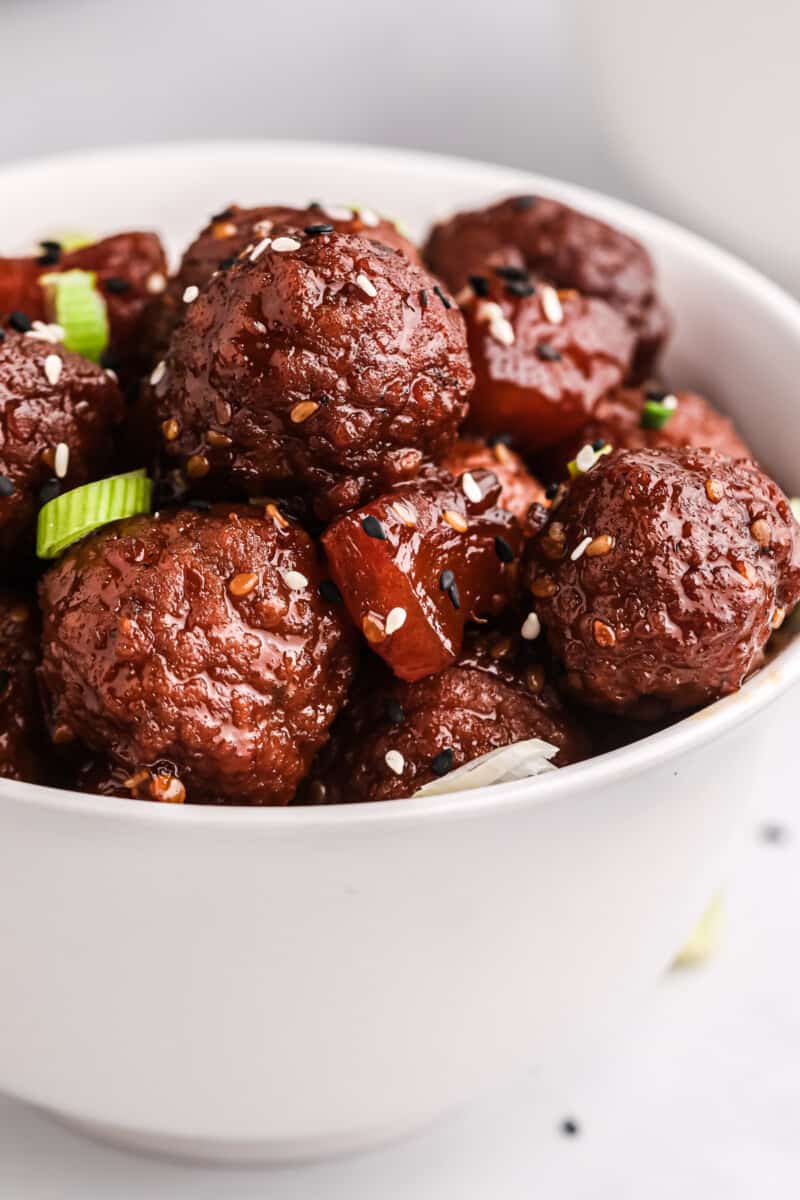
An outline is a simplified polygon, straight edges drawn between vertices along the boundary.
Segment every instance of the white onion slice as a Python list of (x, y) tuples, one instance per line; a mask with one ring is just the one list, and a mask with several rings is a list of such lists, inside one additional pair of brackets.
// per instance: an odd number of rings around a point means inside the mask
[(420, 797), (445, 794), (463, 790), (469, 790), (532, 777), (558, 769), (549, 761), (557, 752), (557, 748), (543, 740), (534, 738), (511, 744), (488, 753), (465, 764), (444, 776), (428, 783), (413, 794)]

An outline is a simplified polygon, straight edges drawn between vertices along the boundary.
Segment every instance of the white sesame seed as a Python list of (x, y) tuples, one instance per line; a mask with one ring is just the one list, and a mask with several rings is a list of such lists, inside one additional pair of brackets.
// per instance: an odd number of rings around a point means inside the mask
[(166, 277), (161, 272), (154, 272), (146, 279), (146, 289), (149, 294), (156, 295), (163, 293), (167, 285)]
[(166, 372), (166, 362), (162, 359), (151, 372), (149, 383), (155, 387), (164, 379)]
[(271, 219), (262, 219), (255, 223), (252, 228), (252, 232), (255, 236), (260, 238), (268, 235), (271, 233), (274, 223)]
[(534, 612), (530, 612), (527, 616), (521, 628), (521, 635), (524, 640), (534, 640), (541, 634), (541, 625), (538, 615)]
[(374, 211), (368, 208), (362, 208), (358, 210), (358, 215), (362, 223), (369, 227), (377, 227), (380, 223), (380, 217)]
[(359, 273), (357, 276), (355, 281), (357, 286), (369, 297), (375, 297), (377, 294), (377, 289), (372, 281), (363, 273)]
[(54, 472), (57, 478), (62, 479), (66, 476), (68, 470), (70, 453), (68, 445), (62, 441), (56, 447), (54, 457)]
[(547, 320), (553, 324), (562, 324), (564, 317), (563, 310), (560, 299), (555, 289), (549, 285), (544, 285), (541, 289), (540, 293), (542, 310)]
[(301, 591), (308, 587), (308, 580), (301, 572), (292, 570), (282, 572), (283, 580), (289, 588), (294, 591)]
[(465, 472), (462, 477), (462, 488), (467, 499), (475, 503), (481, 502), (483, 498), (482, 490), (470, 472)]
[(457, 294), (453, 295), (457, 305), (462, 308), (464, 307), (474, 299), (474, 293), (472, 289), (469, 285), (465, 285)]
[(199, 295), (199, 288), (195, 285), (190, 285), (185, 290), (183, 294), (183, 299), (184, 303), (192, 303)]
[(300, 248), (301, 243), (292, 237), (279, 237), (272, 242), (272, 250), (280, 253), (294, 251)]
[(388, 750), (385, 755), (385, 760), (386, 764), (392, 772), (399, 776), (403, 773), (405, 765), (405, 760), (402, 754), (396, 750)]
[(63, 367), (62, 359), (57, 354), (48, 354), (44, 361), (44, 371), (49, 383), (54, 386), (58, 383), (62, 373)]
[(354, 213), (353, 209), (345, 206), (333, 206), (329, 207), (323, 207), (322, 210), (329, 220), (336, 221), (349, 221), (353, 219)]
[(395, 607), (388, 613), (385, 624), (386, 635), (390, 635), (399, 630), (405, 623), (407, 615), (406, 610), (401, 607)]
[(265, 237), (250, 249), (249, 258), (251, 262), (255, 262), (266, 250), (271, 245), (271, 240), (269, 237)]
[(106, 368), (105, 371), (106, 376), (114, 382), (117, 383), (118, 379), (117, 373), (111, 368)]
[(585, 444), (578, 453), (575, 460), (575, 464), (580, 472), (584, 473), (590, 470), (594, 465), (597, 458), (597, 454), (591, 444)]
[(41, 340), (55, 345), (63, 342), (65, 335), (63, 327), (57, 324), (48, 324), (41, 321), (37, 320), (33, 322), (32, 327), (24, 336), (36, 340)]
[(675, 410), (678, 406), (678, 398), (673, 394), (669, 394), (664, 396), (660, 402), (667, 410)]
[(258, 333), (265, 334), (267, 333), (267, 329), (266, 325), (262, 322), (256, 320), (252, 322), (252, 328), (258, 332)]
[(481, 300), (476, 307), (476, 319), (482, 322), (493, 322), (505, 319), (502, 309), (499, 304), (493, 301)]
[(587, 535), (573, 550), (570, 557), (572, 561), (577, 561), (583, 556), (587, 548), (593, 540), (592, 535)]
[(510, 346), (514, 344), (515, 340), (515, 335), (514, 330), (510, 322), (504, 318), (490, 322), (489, 330), (491, 337), (496, 341), (506, 346)]

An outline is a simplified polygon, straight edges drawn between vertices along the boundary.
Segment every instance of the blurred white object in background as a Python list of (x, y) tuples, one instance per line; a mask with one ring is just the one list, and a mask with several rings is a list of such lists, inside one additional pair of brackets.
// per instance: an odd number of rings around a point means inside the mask
[(800, 203), (800, 71), (797, 64), (800, 41), (800, 3), (796, 0), (671, 0), (576, 0), (578, 39), (611, 147), (639, 199), (730, 245), (794, 291), (800, 291), (800, 239), (797, 232)]

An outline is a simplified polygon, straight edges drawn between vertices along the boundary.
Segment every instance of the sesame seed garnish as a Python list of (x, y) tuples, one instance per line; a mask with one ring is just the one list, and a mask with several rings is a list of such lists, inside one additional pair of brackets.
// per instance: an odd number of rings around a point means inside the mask
[(428, 294), (426, 289), (421, 289), (419, 293), (419, 298), (421, 307), (426, 308), (428, 305)]
[(509, 265), (505, 266), (500, 265), (494, 268), (495, 275), (504, 280), (515, 282), (527, 282), (529, 279), (529, 273), (527, 268)]
[(494, 301), (487, 300), (477, 304), (475, 312), (475, 316), (478, 321), (492, 323), (505, 319), (500, 305)]
[(15, 490), (14, 482), (7, 476), (3, 474), (0, 474), (0, 497), (6, 498), (12, 495)]
[(278, 527), (283, 529), (288, 528), (289, 522), (274, 503), (267, 503), (265, 510), (265, 515), (271, 518)]
[(290, 412), (290, 418), (292, 422), (296, 424), (303, 423), (315, 414), (321, 406), (313, 401), (303, 401), (294, 405)]
[(251, 232), (255, 236), (261, 238), (270, 234), (274, 226), (274, 221), (267, 218), (263, 218), (253, 224)]
[(529, 641), (538, 638), (541, 632), (541, 624), (538, 615), (534, 612), (530, 612), (525, 619), (520, 631), (522, 638)]
[(545, 491), (545, 498), (548, 500), (553, 500), (559, 491), (560, 483), (554, 482), (548, 485)]
[(471, 289), (475, 296), (482, 298), (489, 295), (489, 281), (485, 276), (479, 275), (470, 275), (468, 279)]
[(568, 1118), (561, 1122), (560, 1129), (561, 1133), (566, 1136), (571, 1137), (577, 1136), (580, 1132), (580, 1128), (577, 1122), (574, 1119)]
[(461, 482), (463, 491), (468, 500), (474, 503), (480, 503), (483, 499), (483, 494), (481, 489), (474, 477), (470, 472), (464, 472)]
[(56, 477), (46, 481), (39, 491), (39, 500), (42, 505), (48, 503), (59, 495), (61, 490), (60, 482)]
[(453, 750), (450, 748), (444, 748), (430, 762), (431, 769), (436, 776), (441, 777), (447, 774), (452, 769), (453, 761)]
[(780, 628), (784, 621), (786, 613), (786, 609), (783, 607), (777, 607), (774, 612), (771, 619), (771, 626), (774, 631)]
[(572, 551), (570, 557), (572, 561), (578, 561), (584, 554), (590, 544), (592, 543), (593, 539), (591, 535), (587, 535)]
[(434, 286), (434, 291), (446, 309), (449, 309), (453, 307), (452, 302), (439, 284)]
[(495, 552), (499, 560), (503, 563), (510, 563), (514, 561), (515, 555), (513, 548), (507, 540), (498, 534), (494, 540), (494, 544)]
[(592, 445), (585, 445), (578, 453), (575, 460), (576, 466), (581, 473), (586, 473), (595, 465), (596, 461), (597, 452)]
[(402, 724), (405, 718), (404, 710), (401, 704), (395, 699), (390, 697), (385, 701), (385, 711), (386, 717), (391, 724), (396, 725)]
[(521, 195), (511, 199), (511, 207), (516, 211), (524, 211), (533, 208), (537, 202), (537, 197), (534, 195)]
[(282, 576), (284, 581), (289, 588), (294, 591), (301, 591), (308, 587), (308, 580), (306, 576), (300, 572), (295, 570), (283, 571)]
[(180, 422), (175, 418), (167, 418), (161, 425), (162, 435), (167, 442), (176, 440), (180, 432)]
[(344, 206), (321, 206), (313, 205), (309, 207), (320, 207), (324, 214), (332, 221), (349, 221), (353, 220), (355, 214), (352, 208)]
[(454, 572), (450, 569), (445, 569), (440, 573), (439, 584), (440, 590), (446, 592), (452, 585), (455, 581), (455, 577)]
[(504, 317), (499, 320), (494, 321), (490, 323), (489, 330), (490, 335), (494, 340), (503, 345), (508, 347), (515, 343), (515, 335), (513, 325)]
[(445, 522), (458, 533), (465, 533), (468, 529), (468, 522), (465, 516), (459, 512), (454, 510), (445, 510), (442, 515)]
[(263, 254), (271, 244), (271, 238), (267, 236), (262, 238), (255, 246), (250, 249), (249, 256), (249, 260), (253, 262), (257, 261)]
[(306, 235), (313, 237), (334, 232), (334, 228), (333, 225), (326, 223), (317, 223), (305, 227), (304, 231)]
[(69, 466), (70, 452), (69, 447), (65, 442), (61, 442), (56, 445), (54, 456), (54, 474), (59, 479), (63, 479), (67, 474)]
[(386, 634), (390, 635), (398, 631), (405, 624), (407, 616), (406, 610), (401, 607), (396, 607), (391, 609), (386, 618), (385, 627)]
[(612, 627), (599, 619), (595, 619), (593, 623), (593, 636), (595, 641), (601, 648), (608, 648), (614, 646), (616, 642), (616, 634)]
[(390, 506), (392, 510), (401, 522), (409, 528), (414, 528), (417, 524), (417, 513), (413, 506), (408, 502), (404, 500), (393, 501)]
[(152, 295), (158, 295), (165, 291), (167, 284), (167, 280), (163, 273), (155, 272), (148, 276), (145, 286), (148, 293)]
[(393, 749), (386, 752), (385, 757), (386, 764), (393, 773), (399, 776), (402, 775), (405, 765), (405, 760), (402, 754), (398, 751)]
[(610, 552), (614, 548), (615, 542), (615, 538), (611, 535), (603, 534), (592, 539), (587, 547), (585, 552), (588, 557), (602, 556)]
[(513, 465), (513, 456), (508, 446), (502, 442), (498, 441), (492, 447), (496, 459), (502, 466), (509, 466)]
[(537, 356), (540, 360), (553, 362), (560, 361), (562, 356), (558, 350), (548, 343), (541, 342), (536, 347), (536, 352)]
[(363, 530), (368, 536), (377, 540), (386, 540), (387, 536), (386, 531), (382, 523), (375, 516), (371, 514), (362, 519), (361, 524)]
[(131, 285), (130, 281), (116, 276), (106, 278), (103, 282), (103, 286), (105, 290), (112, 294), (123, 294), (131, 289)]
[(210, 464), (208, 458), (202, 454), (196, 454), (189, 457), (186, 464), (186, 473), (191, 478), (201, 478), (207, 475), (210, 469)]
[(33, 327), (33, 323), (27, 315), (19, 310), (11, 311), (9, 318), (9, 324), (16, 332), (25, 333), (31, 331)]
[(321, 597), (330, 603), (342, 603), (342, 596), (340, 590), (332, 580), (327, 579), (321, 581), (319, 585), (319, 590)]
[(165, 360), (161, 360), (152, 371), (149, 380), (150, 384), (155, 387), (164, 379), (166, 372), (166, 364)]
[(372, 210), (368, 208), (360, 208), (356, 210), (358, 217), (365, 226), (373, 228), (377, 227), (380, 223), (380, 217)]
[(530, 282), (519, 280), (510, 280), (504, 283), (504, 291), (509, 295), (519, 298), (526, 298), (535, 294), (536, 288)]
[(195, 285), (188, 285), (183, 293), (183, 299), (184, 303), (191, 303), (199, 297), (199, 288)]
[(252, 592), (258, 585), (259, 581), (258, 573), (250, 572), (236, 574), (230, 581), (228, 585), (228, 589), (232, 595), (238, 598), (246, 596)]
[(361, 271), (356, 277), (355, 283), (365, 295), (371, 298), (377, 297), (377, 289), (371, 279)]
[(118, 377), (116, 371), (111, 368), (105, 368), (105, 373), (107, 377), (114, 383), (118, 383)]
[(768, 546), (771, 541), (771, 532), (769, 524), (764, 518), (758, 518), (751, 523), (750, 528), (751, 534), (758, 544), (762, 546)]
[(564, 317), (563, 309), (557, 292), (551, 285), (543, 285), (540, 295), (542, 311), (546, 319), (552, 324), (562, 324)]
[(374, 644), (383, 641), (386, 635), (383, 621), (379, 614), (370, 612), (362, 619), (362, 629), (367, 641)]
[(714, 503), (718, 503), (723, 497), (725, 493), (725, 488), (722, 482), (713, 478), (708, 478), (705, 483), (705, 488), (708, 498)]
[(29, 327), (25, 332), (26, 337), (33, 340), (41, 340), (53, 345), (57, 345), (63, 341), (65, 336), (65, 332), (62, 326), (54, 323), (49, 324), (42, 321), (36, 320), (31, 323)]
[(58, 383), (62, 373), (63, 367), (62, 359), (57, 354), (48, 354), (44, 361), (44, 371), (49, 383), (54, 386)]
[(236, 261), (235, 256), (228, 256), (219, 262), (216, 273), (227, 271)]
[(272, 250), (279, 253), (287, 253), (300, 249), (301, 243), (294, 238), (286, 236), (275, 238), (272, 244)]

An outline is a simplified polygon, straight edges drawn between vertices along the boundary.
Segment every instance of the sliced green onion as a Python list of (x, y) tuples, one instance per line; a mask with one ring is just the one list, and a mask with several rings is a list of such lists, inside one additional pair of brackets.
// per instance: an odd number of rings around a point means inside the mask
[(44, 559), (56, 558), (69, 546), (95, 530), (115, 521), (150, 511), (152, 485), (143, 468), (87, 484), (60, 495), (44, 505), (39, 514), (37, 536), (37, 556)]
[(97, 290), (95, 273), (75, 269), (64, 272), (55, 272), (41, 276), (40, 281), (49, 293), (53, 320), (64, 329), (63, 343), (66, 349), (73, 351), (94, 362), (99, 361), (109, 342), (109, 323), (105, 299)]
[(601, 447), (586, 443), (579, 452), (575, 459), (568, 462), (568, 470), (570, 477), (574, 478), (591, 470), (602, 456), (612, 453), (613, 447), (608, 443), (604, 443)]
[(699, 964), (711, 956), (719, 945), (723, 918), (723, 897), (718, 894), (712, 901), (688, 940), (674, 960), (675, 966), (691, 966)]
[(678, 398), (671, 394), (656, 394), (649, 394), (643, 407), (640, 422), (642, 428), (653, 430), (661, 429), (675, 412), (678, 406)]

